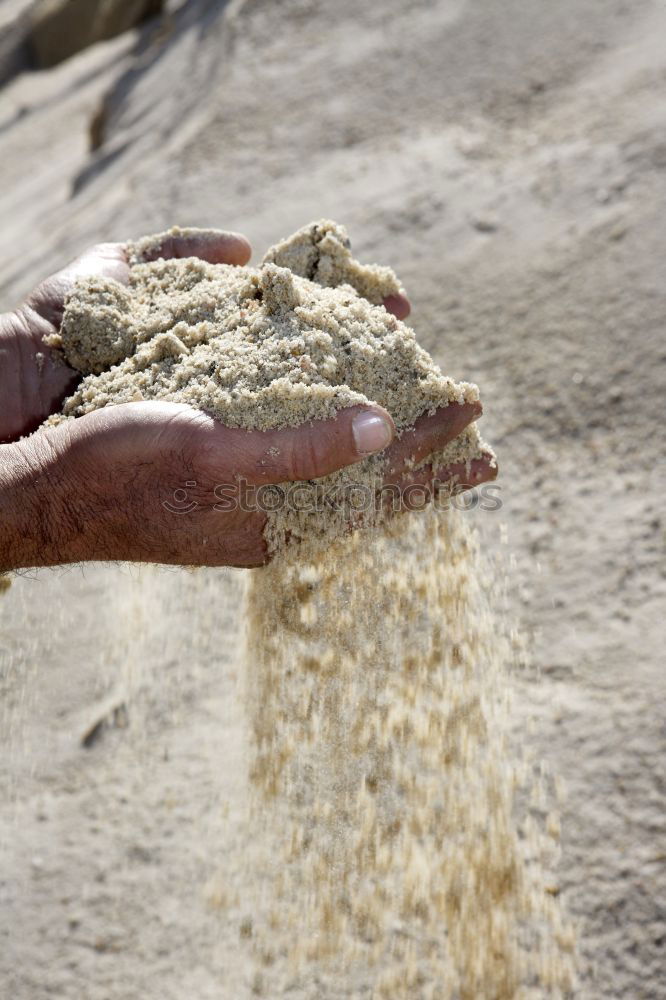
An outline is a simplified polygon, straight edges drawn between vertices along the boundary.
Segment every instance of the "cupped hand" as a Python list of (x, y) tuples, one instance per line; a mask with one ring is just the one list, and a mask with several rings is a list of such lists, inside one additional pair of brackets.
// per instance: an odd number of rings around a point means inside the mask
[[(104, 276), (126, 284), (129, 279), (129, 265), (123, 243), (103, 243), (91, 247), (63, 269), (41, 282), (17, 309), (0, 317), (0, 443), (13, 441), (37, 429), (49, 415), (59, 410), (65, 398), (72, 393), (81, 376), (44, 342), (60, 329), (67, 296), (78, 278), (89, 276)], [(169, 236), (144, 254), (144, 260), (196, 257), (214, 264), (244, 265), (250, 260), (252, 249), (246, 238), (240, 234), (211, 229), (199, 229), (196, 234)], [(410, 313), (409, 301), (402, 295), (393, 295), (385, 300), (385, 307), (401, 320)]]
[(409, 439), (394, 440), (394, 425), (388, 413), (379, 406), (344, 408), (332, 419), (279, 430), (251, 431), (227, 427), (203, 413), (182, 404), (157, 401), (108, 406), (29, 438), (46, 452), (46, 461), (60, 501), (60, 524), (70, 561), (101, 560), (132, 560), (184, 565), (260, 566), (268, 560), (264, 531), (266, 515), (256, 503), (257, 487), (319, 478), (387, 447), (387, 482), (409, 481), (411, 459), (425, 456), (452, 440), (480, 411), (479, 406), (453, 404), (429, 418), (423, 418)]
[[(123, 243), (103, 243), (90, 248), (63, 269), (41, 282), (17, 309), (0, 317), (0, 442), (12, 441), (35, 430), (49, 416), (60, 409), (62, 402), (74, 389), (81, 376), (44, 342), (47, 338), (58, 332), (62, 319), (66, 298), (78, 278), (95, 275), (111, 278), (126, 284), (129, 279), (129, 266)], [(154, 248), (153, 256), (169, 258), (195, 256), (213, 263), (240, 265), (247, 263), (251, 255), (251, 246), (242, 235), (214, 230), (200, 230), (196, 236), (171, 237), (162, 247)]]
[[(468, 470), (460, 467), (436, 468), (421, 462), (442, 449), (482, 412), (479, 404), (451, 405), (421, 419), (397, 440), (391, 416), (379, 406), (344, 409), (333, 419), (284, 430), (250, 431), (228, 428), (199, 411), (182, 405), (155, 401), (109, 407), (55, 428), (44, 429), (21, 442), (29, 468), (48, 479), (58, 510), (55, 516), (61, 540), (44, 559), (49, 562), (114, 559), (184, 564), (254, 566), (266, 562), (265, 514), (256, 509), (223, 509), (215, 488), (242, 480), (250, 487), (319, 478), (387, 447), (386, 483), (404, 488), (415, 483), (431, 488), (455, 478), (464, 489), (493, 478), (497, 472), (489, 458), (475, 461)], [(0, 378), (4, 401), (0, 415), (0, 441), (10, 441), (31, 432), (59, 407), (81, 377), (46, 346), (45, 339), (59, 330), (68, 292), (81, 276), (102, 275), (127, 283), (130, 268), (122, 244), (111, 243), (92, 247), (64, 269), (42, 282), (17, 310), (0, 321)], [(171, 238), (151, 250), (150, 259), (197, 256), (212, 263), (246, 264), (252, 252), (249, 243), (240, 235), (213, 230)], [(400, 295), (386, 298), (384, 307), (402, 320), (410, 313), (409, 300)]]

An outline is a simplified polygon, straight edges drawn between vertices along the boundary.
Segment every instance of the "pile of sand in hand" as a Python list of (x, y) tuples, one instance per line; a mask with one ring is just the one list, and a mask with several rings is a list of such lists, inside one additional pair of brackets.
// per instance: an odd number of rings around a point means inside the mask
[[(381, 300), (401, 288), (390, 268), (361, 265), (352, 258), (345, 230), (331, 221), (315, 222), (268, 250), (259, 268), (209, 264), (196, 258), (142, 262), (143, 256), (163, 243), (166, 234), (146, 238), (128, 248), (131, 267), (128, 287), (112, 279), (95, 277), (80, 280), (67, 301), (61, 333), (51, 342), (85, 378), (63, 407), (63, 416), (76, 417), (103, 406), (129, 401), (161, 399), (193, 405), (232, 427), (264, 429), (297, 425), (305, 421), (333, 416), (338, 409), (374, 400), (391, 412), (399, 435), (421, 415), (454, 402), (477, 401), (477, 386), (448, 379), (416, 341), (413, 331), (385, 310)], [(282, 509), (268, 518), (266, 536), (270, 551), (280, 548), (286, 536), (302, 539), (316, 533), (328, 539), (345, 532), (349, 519), (349, 486), (381, 487), (386, 459), (380, 455), (303, 487), (298, 510)], [(427, 459), (441, 465), (469, 462), (489, 453), (473, 424), (443, 451)], [(308, 512), (321, 508), (321, 496), (327, 496), (328, 517), (314, 518)]]

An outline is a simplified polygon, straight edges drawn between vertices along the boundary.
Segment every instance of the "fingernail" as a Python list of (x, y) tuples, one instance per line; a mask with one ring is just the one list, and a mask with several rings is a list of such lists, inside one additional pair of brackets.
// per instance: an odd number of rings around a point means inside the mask
[(355, 444), (359, 455), (369, 455), (382, 450), (390, 444), (393, 436), (393, 428), (387, 419), (378, 413), (370, 411), (360, 413), (354, 417), (352, 427)]

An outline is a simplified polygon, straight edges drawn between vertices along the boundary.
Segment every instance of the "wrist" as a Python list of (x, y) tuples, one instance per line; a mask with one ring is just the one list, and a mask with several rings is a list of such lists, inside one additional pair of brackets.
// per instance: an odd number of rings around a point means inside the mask
[(0, 573), (20, 569), (47, 566), (78, 561), (87, 558), (70, 512), (70, 495), (76, 488), (64, 446), (66, 439), (65, 428), (51, 428), (16, 443), (0, 445)]
[(73, 487), (68, 500), (68, 517), (77, 535), (78, 560), (127, 561), (159, 561), (160, 543), (165, 512), (162, 503), (164, 492), (160, 487), (164, 462), (160, 460), (159, 431), (156, 425), (144, 419), (143, 404), (126, 404), (93, 411), (56, 429), (69, 430), (67, 453)]

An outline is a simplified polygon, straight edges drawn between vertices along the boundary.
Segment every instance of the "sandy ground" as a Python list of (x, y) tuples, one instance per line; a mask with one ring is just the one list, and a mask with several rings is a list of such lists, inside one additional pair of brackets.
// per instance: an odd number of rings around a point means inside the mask
[[(448, 373), (480, 382), (486, 405), (484, 432), (502, 457), (502, 511), (475, 515), (487, 544), (507, 568), (511, 608), (530, 637), (524, 665), (516, 674), (516, 724), (566, 786), (560, 879), (580, 928), (581, 998), (666, 998), (666, 852), (664, 808), (664, 440), (659, 428), (665, 388), (666, 242), (666, 8), (661, 0), (574, 0), (529, 5), (525, 0), (386, 0), (372, 5), (296, 0), (223, 3), (192, 1), (177, 5), (160, 32), (126, 36), (93, 49), (45, 75), (22, 75), (0, 91), (1, 307), (8, 308), (40, 278), (91, 242), (139, 235), (173, 223), (228, 226), (246, 232), (258, 250), (310, 219), (327, 214), (348, 224), (359, 256), (394, 265), (412, 295), (414, 327)], [(0, 995), (15, 1000), (86, 997), (92, 1000), (230, 1000), (251, 995), (245, 971), (236, 959), (241, 910), (221, 911), (215, 901), (238, 880), (244, 776), (243, 718), (238, 686), (240, 576), (230, 573), (92, 567), (26, 575), (0, 603)], [(80, 738), (116, 704), (116, 723), (85, 749)]]

